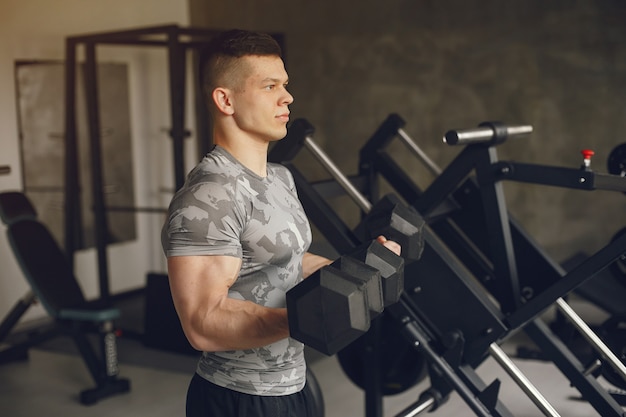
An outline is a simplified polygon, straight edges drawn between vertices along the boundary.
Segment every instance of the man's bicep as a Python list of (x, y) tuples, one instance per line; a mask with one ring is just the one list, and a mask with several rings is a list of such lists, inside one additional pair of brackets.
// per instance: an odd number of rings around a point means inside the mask
[(168, 272), (172, 296), (179, 314), (186, 310), (192, 310), (210, 308), (212, 303), (218, 302), (221, 297), (227, 296), (230, 287), (236, 279), (239, 273), (241, 262), (240, 258), (229, 256), (207, 255), (205, 256), (177, 256), (168, 258)]

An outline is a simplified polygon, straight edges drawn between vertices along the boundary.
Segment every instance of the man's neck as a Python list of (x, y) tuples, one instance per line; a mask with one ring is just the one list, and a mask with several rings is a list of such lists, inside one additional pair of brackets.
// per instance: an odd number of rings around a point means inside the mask
[(216, 137), (213, 142), (227, 151), (244, 166), (263, 178), (267, 175), (267, 154), (269, 144), (266, 142), (256, 142), (247, 140), (243, 141), (233, 140), (229, 140), (222, 138)]

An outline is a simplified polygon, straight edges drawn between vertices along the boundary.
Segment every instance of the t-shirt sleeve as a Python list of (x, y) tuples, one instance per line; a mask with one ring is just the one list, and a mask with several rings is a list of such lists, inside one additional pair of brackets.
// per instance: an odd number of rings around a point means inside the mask
[(163, 227), (161, 238), (165, 256), (216, 255), (242, 257), (240, 238), (245, 220), (245, 210), (238, 201), (233, 190), (226, 185), (216, 182), (209, 181), (188, 189), (184, 189), (175, 195), (170, 205), (168, 218)]

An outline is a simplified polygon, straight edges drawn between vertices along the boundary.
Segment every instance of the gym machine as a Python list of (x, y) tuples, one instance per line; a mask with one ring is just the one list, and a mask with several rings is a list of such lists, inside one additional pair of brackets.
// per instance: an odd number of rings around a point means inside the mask
[[(626, 190), (626, 181), (623, 176), (600, 174), (590, 170), (587, 161), (580, 169), (575, 169), (498, 161), (495, 147), (511, 136), (530, 133), (531, 126), (508, 127), (497, 123), (485, 123), (477, 128), (447, 132), (443, 140), (450, 145), (467, 145), (450, 165), (443, 171), (435, 165), (402, 129), (404, 122), (399, 116), (391, 114), (362, 149), (360, 156), (360, 174), (370, 179), (373, 184), (379, 174), (407, 201), (423, 215), (431, 226), (463, 263), (499, 301), (501, 310), (507, 315), (506, 322), (512, 327), (522, 326), (549, 359), (553, 361), (584, 397), (603, 415), (622, 415), (623, 411), (615, 399), (623, 401), (618, 394), (612, 398), (595, 380), (592, 369), (585, 368), (570, 350), (550, 330), (544, 323), (533, 317), (553, 304), (576, 328), (597, 352), (606, 368), (617, 373), (623, 382), (626, 371), (624, 365), (562, 298), (621, 257), (626, 249), (626, 239), (619, 237), (568, 273), (549, 257), (507, 213), (500, 181), (509, 180), (585, 190), (599, 189), (621, 191)], [(399, 138), (436, 177), (432, 184), (423, 192), (384, 150), (393, 138)], [(466, 178), (473, 169), (477, 176)], [(584, 154), (585, 162), (590, 155)]]
[[(620, 357), (622, 361), (626, 362), (626, 306), (623, 301), (626, 296), (626, 253), (608, 267), (610, 273), (594, 278), (591, 283), (580, 288), (577, 292), (606, 311), (611, 315), (607, 320), (600, 325), (597, 331), (602, 340)], [(620, 388), (622, 392), (614, 393), (621, 405), (626, 405), (626, 382), (621, 374), (605, 364), (593, 354), (588, 355), (589, 369), (597, 365), (601, 375), (612, 384)], [(610, 152), (607, 161), (607, 170), (609, 174), (626, 177), (626, 143), (621, 143)], [(612, 242), (626, 234), (626, 225), (615, 233), (611, 240)]]
[[(626, 177), (626, 143), (621, 143), (612, 150), (609, 155), (607, 161), (607, 169), (610, 174), (616, 175), (622, 177)], [(611, 271), (614, 277), (623, 288), (626, 288), (626, 254), (617, 261), (611, 265)], [(612, 240), (615, 240), (626, 233), (626, 225), (613, 236)], [(617, 313), (619, 314), (626, 315), (626, 307), (625, 307)]]
[[(507, 336), (508, 330), (504, 323), (504, 315), (498, 310), (445, 246), (429, 228), (424, 226), (424, 253), (419, 260), (405, 264), (405, 289), (397, 303), (390, 305), (365, 337), (374, 344), (367, 351), (362, 367), (365, 375), (362, 388), (366, 390), (366, 413), (368, 417), (381, 416), (383, 388), (380, 371), (384, 354), (379, 343), (382, 321), (386, 316), (389, 320), (384, 327), (392, 326), (407, 339), (413, 349), (408, 354), (424, 356), (429, 368), (431, 387), (423, 393), (417, 403), (407, 408), (400, 416), (413, 416), (425, 411), (432, 411), (444, 403), (452, 389), (456, 391), (477, 416), (512, 416), (498, 398), (500, 383), (497, 379), (487, 386), (474, 370), (489, 354), (497, 361), (546, 416), (558, 416), (554, 409), (499, 347), (498, 342)], [(361, 241), (331, 209), (318, 192), (295, 167), (292, 160), (302, 146), (306, 146), (355, 200), (366, 215), (371, 209), (371, 204), (332, 163), (311, 138), (313, 127), (302, 119), (292, 122), (286, 138), (276, 144), (270, 152), (269, 161), (283, 163), (292, 172), (300, 198), (309, 217), (339, 253), (348, 251)], [(449, 312), (450, 304), (459, 308)]]

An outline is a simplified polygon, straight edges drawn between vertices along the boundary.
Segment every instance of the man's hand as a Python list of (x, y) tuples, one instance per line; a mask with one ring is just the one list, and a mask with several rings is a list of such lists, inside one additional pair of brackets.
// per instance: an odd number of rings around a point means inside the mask
[(393, 252), (400, 257), (401, 253), (401, 247), (397, 242), (390, 240), (389, 240), (384, 236), (381, 235), (376, 238), (376, 240), (388, 249)]

